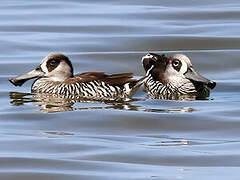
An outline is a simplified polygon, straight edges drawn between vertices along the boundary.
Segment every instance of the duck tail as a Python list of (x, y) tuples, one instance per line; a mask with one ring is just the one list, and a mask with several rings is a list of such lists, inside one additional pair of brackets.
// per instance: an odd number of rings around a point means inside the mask
[(125, 92), (128, 98), (132, 97), (144, 82), (146, 81), (147, 77), (148, 76), (145, 76), (135, 81), (127, 83), (124, 85)]

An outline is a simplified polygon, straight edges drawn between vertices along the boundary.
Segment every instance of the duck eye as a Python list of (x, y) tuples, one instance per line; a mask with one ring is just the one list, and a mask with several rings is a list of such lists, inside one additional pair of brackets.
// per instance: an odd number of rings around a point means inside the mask
[(54, 59), (50, 60), (49, 63), (50, 65), (54, 65), (58, 64), (58, 61)]
[(178, 67), (180, 63), (178, 60), (174, 60), (176, 61), (172, 61), (174, 62), (172, 63), (174, 67)]

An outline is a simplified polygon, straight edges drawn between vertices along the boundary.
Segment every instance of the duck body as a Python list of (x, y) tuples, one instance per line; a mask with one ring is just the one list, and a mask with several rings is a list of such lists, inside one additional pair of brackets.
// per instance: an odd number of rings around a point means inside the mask
[(102, 100), (106, 99), (108, 100), (123, 99), (131, 97), (142, 83), (132, 78), (132, 74), (130, 73), (117, 74), (111, 75), (107, 75), (102, 72), (88, 72), (80, 74), (76, 75), (73, 77), (63, 81), (62, 82), (58, 81), (52, 81), (47, 78), (41, 78), (36, 80), (33, 84), (31, 89), (33, 93), (46, 93), (63, 95), (64, 97), (85, 98), (102, 99)]
[(32, 85), (31, 90), (34, 93), (41, 93), (56, 94), (61, 95), (68, 98), (89, 98), (99, 100), (112, 100), (127, 99), (131, 97), (138, 89), (144, 81), (144, 77), (138, 80), (134, 79), (132, 73), (128, 73), (116, 74), (108, 75), (102, 72), (88, 72), (80, 74), (73, 76), (73, 68), (71, 63), (67, 56), (60, 54), (50, 54), (44, 58), (38, 67), (32, 71), (28, 73), (8, 80), (16, 86), (20, 86), (26, 81), (30, 79), (37, 78)]
[[(191, 82), (187, 81), (186, 82), (183, 86), (178, 87), (171, 84), (164, 84), (159, 81), (154, 80), (153, 77), (149, 76), (148, 76), (144, 85), (144, 89), (146, 93), (147, 91), (148, 97), (155, 99), (182, 99), (192, 97), (207, 97), (210, 95), (210, 91), (209, 89), (205, 87), (201, 87), (201, 89), (196, 90), (194, 85)], [(186, 85), (186, 89), (185, 87)]]
[(170, 56), (161, 55), (150, 53), (142, 58), (142, 63), (146, 72), (146, 79), (144, 84), (145, 90), (150, 98), (177, 99), (181, 99), (181, 97), (208, 97), (210, 94), (210, 89), (214, 88), (216, 84), (215, 82), (209, 80), (202, 76), (193, 69), (190, 59), (186, 56), (182, 54), (177, 54)]

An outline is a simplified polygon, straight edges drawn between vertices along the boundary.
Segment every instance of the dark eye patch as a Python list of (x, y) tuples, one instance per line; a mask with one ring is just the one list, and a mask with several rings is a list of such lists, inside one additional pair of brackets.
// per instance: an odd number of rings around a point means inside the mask
[(47, 62), (46, 67), (47, 65), (48, 72), (51, 72), (53, 70), (59, 65), (60, 61), (59, 59), (56, 59), (52, 58), (54, 59), (49, 59)]
[(173, 59), (172, 61), (172, 65), (175, 70), (179, 72), (182, 66), (182, 65), (181, 61), (177, 59)]

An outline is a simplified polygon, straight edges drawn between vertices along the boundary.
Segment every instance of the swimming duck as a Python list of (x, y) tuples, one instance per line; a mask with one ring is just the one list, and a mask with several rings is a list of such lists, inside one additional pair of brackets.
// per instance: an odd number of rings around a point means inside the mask
[(128, 73), (116, 74), (108, 75), (102, 72), (86, 72), (81, 74), (73, 75), (73, 67), (71, 62), (68, 57), (63, 54), (57, 53), (53, 53), (45, 57), (37, 67), (33, 70), (23, 75), (13, 78), (9, 79), (10, 82), (16, 86), (20, 86), (30, 79), (37, 78), (32, 85), (31, 90), (34, 93), (43, 93), (63, 95), (64, 97), (89, 98), (97, 99), (102, 100), (107, 100), (128, 99), (134, 94), (144, 81), (144, 78), (138, 79), (140, 80), (133, 79), (133, 73)]
[(142, 63), (146, 73), (147, 78), (144, 84), (145, 86), (145, 90), (148, 94), (150, 98), (156, 98), (175, 99), (182, 95), (187, 95), (199, 97), (208, 97), (210, 93), (210, 89), (213, 89), (216, 85), (216, 83), (202, 76), (194, 70), (193, 66), (190, 60), (186, 55), (182, 54), (176, 54), (167, 56), (163, 55), (159, 55), (154, 53), (149, 53), (142, 57)]

